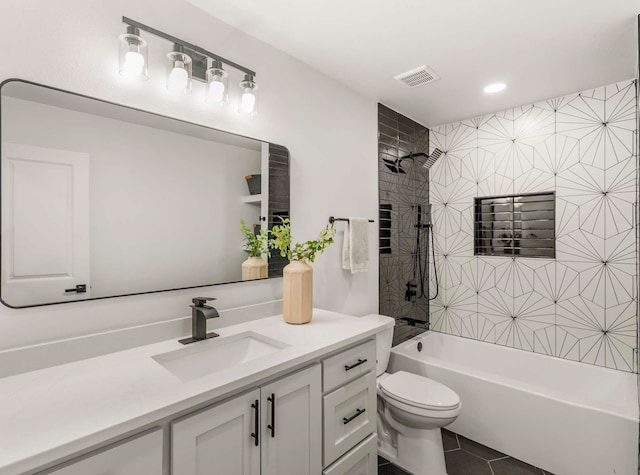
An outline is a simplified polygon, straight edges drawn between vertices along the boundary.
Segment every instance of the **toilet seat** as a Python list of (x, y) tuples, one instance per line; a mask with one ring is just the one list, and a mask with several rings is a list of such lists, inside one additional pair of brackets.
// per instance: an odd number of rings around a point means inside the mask
[(400, 371), (379, 379), (378, 384), (381, 391), (384, 396), (390, 399), (415, 408), (425, 409), (433, 411), (450, 411), (460, 407), (460, 398), (455, 392), (446, 386), (429, 378), (402, 371)]

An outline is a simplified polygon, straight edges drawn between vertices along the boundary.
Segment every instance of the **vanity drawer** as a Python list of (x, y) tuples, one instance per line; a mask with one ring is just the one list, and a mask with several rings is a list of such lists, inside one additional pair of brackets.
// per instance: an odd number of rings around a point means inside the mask
[(363, 344), (340, 353), (323, 361), (323, 391), (328, 392), (374, 369), (376, 365), (376, 347), (375, 340), (369, 340)]
[(349, 450), (376, 430), (377, 407), (376, 390), (375, 384), (376, 380), (375, 373), (371, 372), (323, 397), (324, 449), (324, 466), (328, 466)]
[(323, 475), (375, 475), (378, 473), (377, 452), (377, 438), (376, 434), (372, 434), (366, 439), (341, 458), (328, 468), (323, 471)]

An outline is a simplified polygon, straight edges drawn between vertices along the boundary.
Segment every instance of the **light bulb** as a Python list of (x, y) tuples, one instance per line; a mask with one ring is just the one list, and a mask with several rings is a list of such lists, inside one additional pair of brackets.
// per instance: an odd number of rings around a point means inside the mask
[(120, 75), (129, 79), (140, 80), (147, 80), (148, 76), (147, 65), (148, 65), (147, 54), (147, 42), (139, 36), (140, 32), (137, 28), (128, 25), (126, 33), (119, 36), (119, 71)]
[(253, 74), (246, 73), (244, 77), (244, 80), (239, 83), (241, 93), (240, 102), (238, 108), (238, 112), (243, 115), (256, 115), (258, 104), (258, 95), (257, 97), (258, 89), (256, 83), (255, 84)]
[(183, 92), (187, 88), (189, 81), (189, 75), (184, 67), (184, 63), (180, 61), (176, 61), (169, 75), (167, 83), (167, 89), (172, 92)]
[(255, 105), (256, 99), (255, 95), (253, 93), (250, 89), (246, 89), (241, 98), (241, 103), (239, 108), (241, 113), (246, 114), (251, 114), (253, 111)]
[(214, 81), (209, 82), (209, 88), (207, 97), (207, 101), (211, 103), (218, 103), (223, 101), (224, 97), (225, 88), (224, 84), (220, 81)]
[(139, 77), (142, 73), (144, 68), (145, 62), (144, 56), (136, 50), (137, 51), (129, 51), (125, 54), (124, 65), (122, 75), (131, 78), (135, 78)]

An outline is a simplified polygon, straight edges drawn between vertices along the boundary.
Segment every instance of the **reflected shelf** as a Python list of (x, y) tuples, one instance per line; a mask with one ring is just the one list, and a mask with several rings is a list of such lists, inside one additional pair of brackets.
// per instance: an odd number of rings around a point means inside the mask
[(258, 205), (261, 205), (262, 201), (262, 194), (255, 194), (257, 195), (252, 195), (243, 197), (242, 200), (243, 203)]

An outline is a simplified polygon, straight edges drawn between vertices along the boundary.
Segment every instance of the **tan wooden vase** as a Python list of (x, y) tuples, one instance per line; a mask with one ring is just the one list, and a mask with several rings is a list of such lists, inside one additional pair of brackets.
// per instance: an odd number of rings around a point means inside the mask
[(268, 264), (262, 257), (258, 256), (254, 256), (246, 259), (242, 264), (242, 281), (251, 280), (262, 279), (267, 278), (268, 274)]
[(306, 261), (291, 261), (283, 270), (283, 317), (286, 322), (292, 324), (302, 324), (309, 323), (312, 318), (313, 292), (313, 269)]

